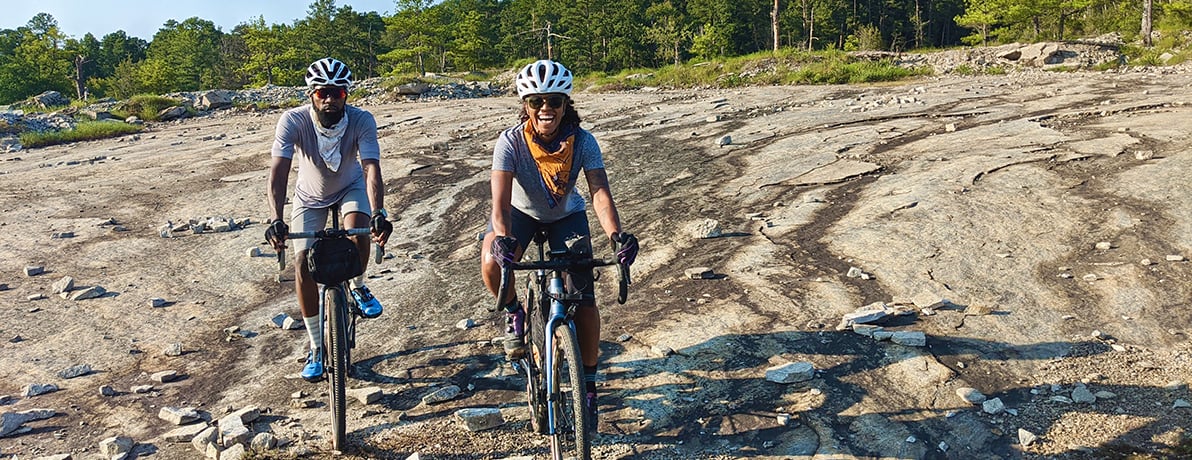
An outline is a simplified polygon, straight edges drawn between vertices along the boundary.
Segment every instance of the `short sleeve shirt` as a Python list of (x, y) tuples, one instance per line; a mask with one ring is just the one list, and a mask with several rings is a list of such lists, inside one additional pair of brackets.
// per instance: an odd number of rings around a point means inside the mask
[(572, 165), (567, 189), (563, 199), (554, 207), (550, 206), (547, 196), (549, 192), (525, 141), (523, 123), (506, 130), (498, 137), (494, 150), (493, 161), (493, 170), (513, 172), (514, 177), (511, 195), (511, 203), (514, 208), (541, 222), (550, 223), (586, 209), (586, 202), (576, 189), (581, 171), (604, 169), (601, 149), (591, 133), (581, 128), (576, 131)]
[(340, 201), (352, 188), (365, 188), (365, 180), (360, 160), (380, 160), (380, 155), (375, 117), (369, 112), (350, 105), (344, 107), (349, 121), (340, 143), (341, 160), (339, 170), (332, 172), (319, 154), (317, 135), (311, 113), (310, 104), (286, 111), (278, 121), (271, 151), (272, 156), (296, 160), (298, 170), (295, 188), (295, 199), (300, 206), (312, 208), (323, 208)]

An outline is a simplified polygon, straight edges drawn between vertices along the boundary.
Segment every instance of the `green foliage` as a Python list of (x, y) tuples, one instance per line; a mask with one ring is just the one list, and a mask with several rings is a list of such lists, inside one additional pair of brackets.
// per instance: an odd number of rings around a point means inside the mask
[(157, 114), (164, 109), (181, 104), (179, 100), (148, 94), (139, 94), (118, 105), (111, 110), (112, 115), (122, 119), (135, 115), (143, 120), (154, 121), (158, 119)]
[(29, 131), (21, 133), (19, 137), (22, 145), (27, 148), (32, 148), (74, 142), (101, 139), (121, 136), (141, 132), (142, 126), (129, 124), (119, 121), (91, 121), (78, 123), (74, 129), (61, 131), (33, 132)]
[[(880, 31), (876, 26), (864, 25), (858, 27), (856, 33), (850, 37), (850, 43), (854, 44), (856, 50), (869, 51), (876, 51), (885, 50), (885, 44)], [(851, 49), (847, 45), (846, 50)]]
[[(1017, 41), (1050, 40), (1117, 32), (1129, 42), (1139, 35), (1139, 4), (1123, 0), (969, 0), (895, 1), (803, 0), (799, 2), (756, 0), (394, 0), (395, 13), (360, 12), (331, 0), (311, 0), (303, 18), (270, 25), (261, 16), (226, 31), (199, 17), (165, 22), (149, 42), (118, 31), (101, 37), (65, 38), (51, 15), (39, 14), (17, 30), (0, 30), (0, 103), (15, 102), (49, 89), (73, 96), (85, 89), (90, 95), (124, 98), (137, 94), (267, 85), (301, 85), (307, 64), (330, 55), (348, 64), (357, 80), (373, 77), (455, 73), (488, 69), (513, 70), (535, 59), (557, 58), (578, 74), (603, 72), (590, 82), (597, 86), (686, 85), (698, 82), (726, 87), (789, 81), (832, 81), (892, 78), (880, 65), (834, 62), (825, 55), (816, 57), (822, 67), (781, 57), (766, 69), (737, 68), (734, 58), (774, 50), (771, 14), (776, 15), (779, 51), (894, 50)], [(1155, 47), (1176, 55), (1169, 62), (1184, 62), (1183, 44), (1164, 41), (1192, 28), (1192, 0), (1165, 0), (1155, 4), (1155, 26), (1161, 41)], [(641, 78), (618, 78), (627, 69), (660, 68), (649, 72), (629, 71)], [(1139, 54), (1132, 62), (1151, 63), (1158, 57)]]

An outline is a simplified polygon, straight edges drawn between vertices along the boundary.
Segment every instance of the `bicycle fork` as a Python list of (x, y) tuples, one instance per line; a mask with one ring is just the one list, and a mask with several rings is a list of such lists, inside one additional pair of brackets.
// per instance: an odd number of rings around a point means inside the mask
[(556, 362), (557, 355), (556, 350), (557, 345), (554, 332), (556, 327), (567, 327), (571, 329), (571, 333), (575, 335), (574, 323), (566, 320), (566, 309), (563, 301), (567, 298), (564, 292), (563, 281), (561, 277), (556, 276), (549, 279), (548, 294), (551, 299), (551, 309), (549, 317), (544, 328), (546, 355), (544, 361), (544, 369), (546, 385), (548, 434), (552, 435), (557, 434), (557, 420), (556, 407), (561, 393), (556, 376), (558, 370)]

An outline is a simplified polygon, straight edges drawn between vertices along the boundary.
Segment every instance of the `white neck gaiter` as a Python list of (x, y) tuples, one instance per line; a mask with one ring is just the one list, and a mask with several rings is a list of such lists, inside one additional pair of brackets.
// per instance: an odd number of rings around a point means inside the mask
[(340, 142), (345, 132), (348, 125), (348, 117), (346, 110), (342, 119), (335, 125), (330, 128), (325, 128), (319, 123), (317, 115), (313, 106), (311, 106), (311, 119), (317, 134), (318, 147), (320, 156), (323, 158), (324, 162), (332, 172), (336, 172), (340, 165), (342, 157), (340, 151)]

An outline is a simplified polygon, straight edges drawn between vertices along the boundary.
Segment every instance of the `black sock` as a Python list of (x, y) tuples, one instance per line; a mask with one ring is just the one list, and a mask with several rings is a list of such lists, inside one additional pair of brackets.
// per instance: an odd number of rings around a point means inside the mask
[(519, 308), (520, 304), (520, 300), (516, 297), (510, 302), (506, 304), (503, 307), (506, 312), (511, 313), (515, 312)]
[(596, 393), (596, 382), (597, 366), (584, 366), (585, 380), (585, 384), (586, 392), (591, 393)]

